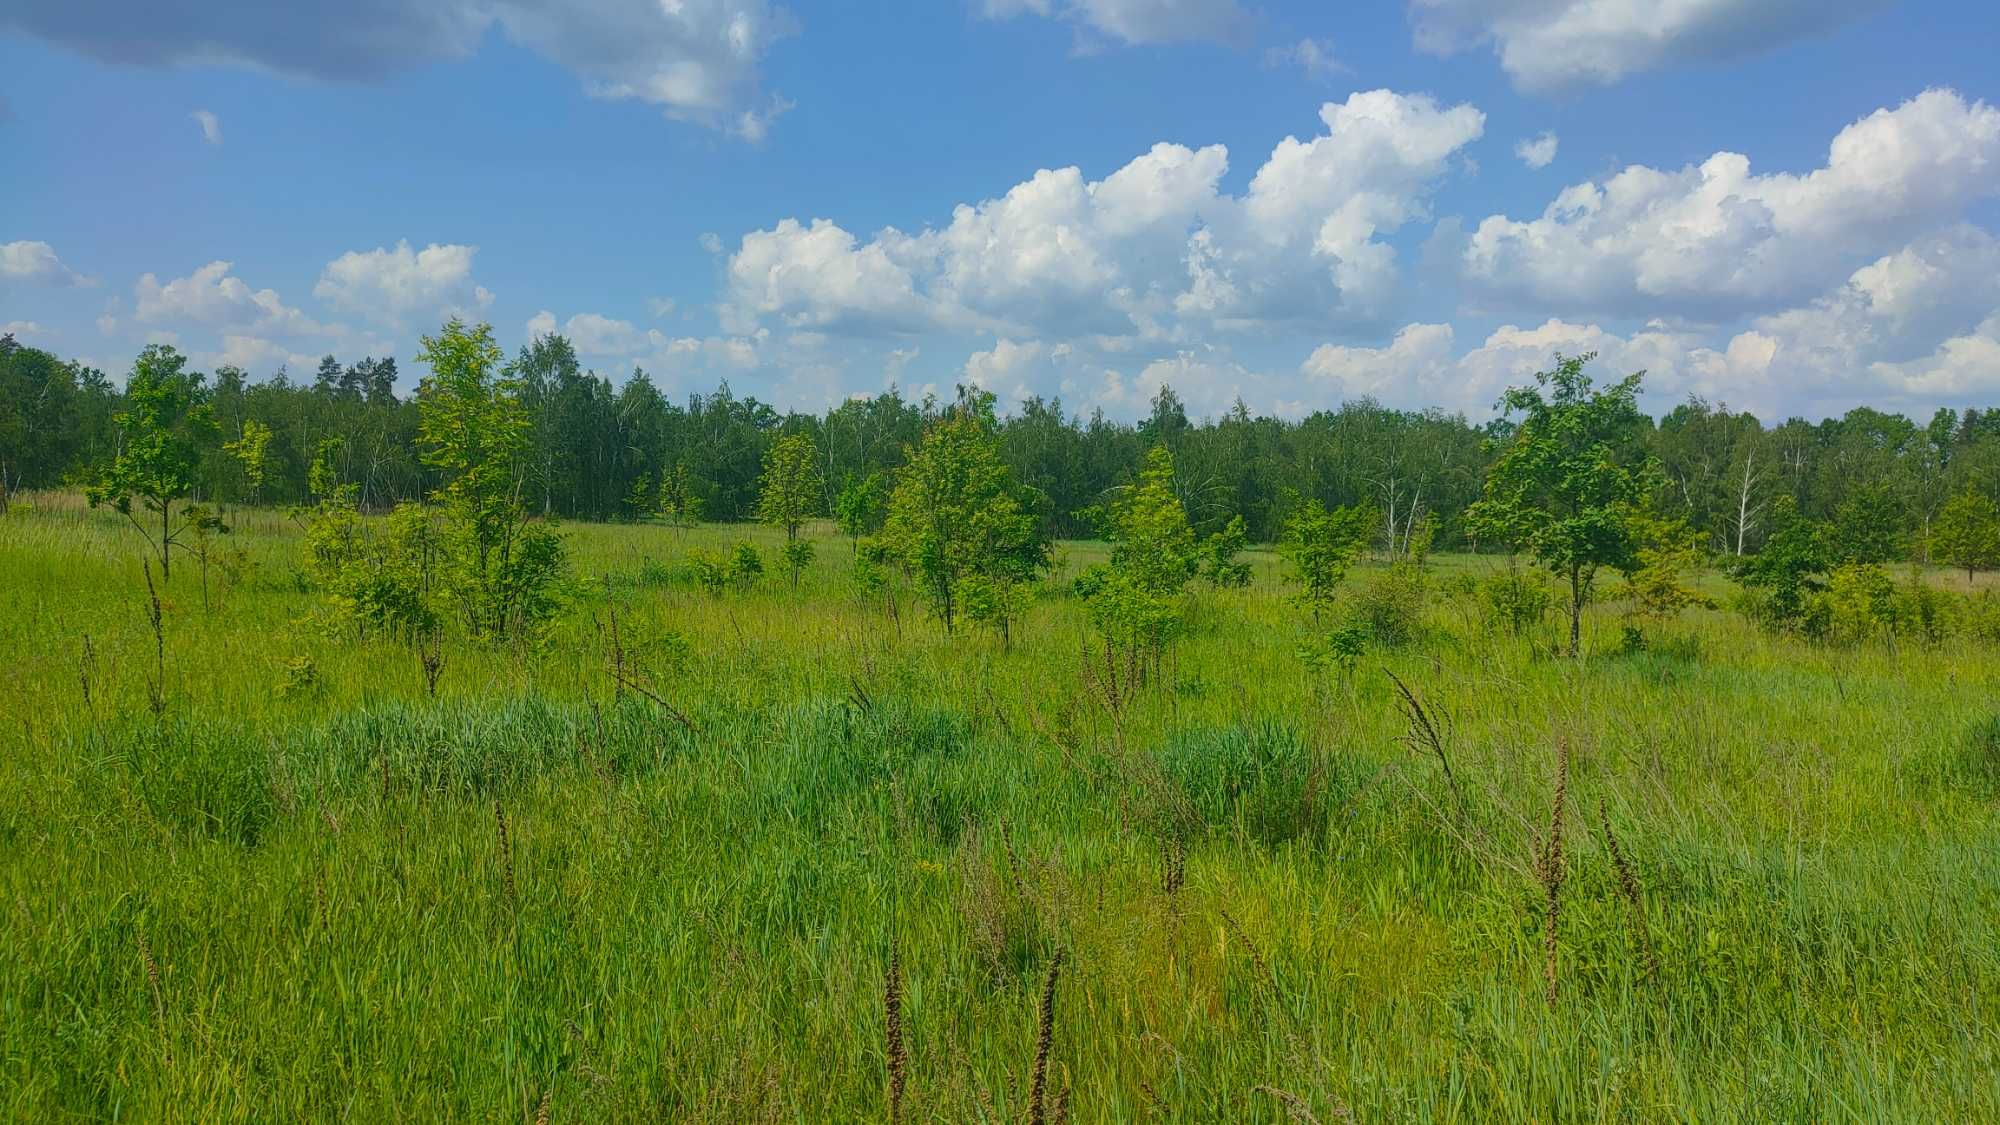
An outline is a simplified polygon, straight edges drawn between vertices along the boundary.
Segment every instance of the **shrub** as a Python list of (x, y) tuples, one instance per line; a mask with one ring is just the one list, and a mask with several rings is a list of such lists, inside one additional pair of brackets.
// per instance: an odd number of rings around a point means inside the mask
[(1366, 649), (1370, 638), (1366, 630), (1358, 625), (1350, 624), (1327, 632), (1314, 634), (1300, 644), (1296, 650), (1299, 658), (1307, 667), (1322, 675), (1338, 672), (1344, 675), (1351, 673), (1359, 658)]
[(1658, 621), (1669, 619), (1685, 608), (1711, 605), (1710, 601), (1686, 583), (1686, 577), (1701, 565), (1702, 557), (1697, 538), (1684, 521), (1641, 516), (1633, 521), (1647, 544), (1636, 553), (1637, 566), (1628, 574), (1628, 593), (1632, 600), (1631, 613), (1637, 618)]
[(1541, 623), (1552, 604), (1552, 594), (1546, 582), (1537, 571), (1509, 570), (1486, 579), (1480, 586), (1491, 624), (1503, 624), (1516, 636)]
[(1351, 622), (1375, 644), (1385, 647), (1397, 647), (1410, 642), (1419, 633), (1426, 594), (1425, 577), (1417, 562), (1406, 560), (1394, 563), (1380, 579), (1358, 590), (1352, 600)]
[(1338, 590), (1374, 523), (1372, 514), (1360, 506), (1329, 511), (1317, 500), (1309, 500), (1291, 513), (1284, 525), (1278, 550), (1289, 565), (1289, 576), (1301, 586), (1297, 598), (1317, 623), (1333, 603)]
[(782, 551), (782, 557), (792, 577), (793, 586), (796, 586), (803, 570), (811, 564), (816, 556), (816, 549), (809, 540), (800, 539), (789, 542)]
[(738, 544), (729, 563), (727, 572), (728, 580), (733, 584), (745, 589), (753, 585), (764, 572), (764, 564), (761, 554), (754, 545), (746, 542)]
[(1960, 603), (1959, 625), (1967, 635), (1985, 643), (2000, 644), (2000, 597), (1991, 590), (1982, 590), (1976, 595), (1966, 598)]
[(1906, 630), (1926, 644), (1938, 644), (1952, 631), (1957, 599), (1925, 581), (1920, 570), (1913, 566), (1907, 582), (1899, 595), (1898, 619)]
[(1826, 590), (1817, 596), (1807, 616), (1812, 637), (1837, 644), (1848, 645), (1895, 635), (1902, 621), (1898, 594), (1893, 582), (1881, 567), (1873, 564), (1849, 563), (1837, 567), (1829, 577)]
[(719, 554), (710, 550), (698, 548), (689, 552), (684, 564), (689, 578), (699, 590), (711, 594), (719, 594), (727, 587), (730, 576), (729, 565)]
[(1829, 544), (1831, 534), (1824, 524), (1801, 516), (1791, 496), (1780, 496), (1773, 506), (1771, 520), (1772, 531), (1758, 554), (1737, 559), (1731, 566), (1735, 576), (1744, 588), (1744, 595), (1735, 599), (1735, 606), (1755, 623), (1773, 632), (1796, 630), (1811, 636), (1824, 636), (1829, 626), (1829, 606), (1817, 596), (1825, 590), (1832, 549)]
[(314, 692), (320, 684), (316, 660), (309, 654), (302, 654), (287, 661), (283, 667), (283, 678), (277, 690), (279, 697), (292, 698)]
[(1251, 566), (1237, 557), (1247, 544), (1247, 529), (1243, 516), (1235, 515), (1224, 528), (1209, 537), (1204, 546), (1200, 565), (1202, 577), (1217, 588), (1243, 588), (1249, 586), (1251, 579)]

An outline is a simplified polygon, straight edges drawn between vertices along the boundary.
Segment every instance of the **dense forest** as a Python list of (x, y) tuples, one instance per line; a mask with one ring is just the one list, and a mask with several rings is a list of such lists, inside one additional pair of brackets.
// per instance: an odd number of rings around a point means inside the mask
[[(1137, 424), (1069, 411), (1060, 400), (1029, 399), (1000, 422), (1003, 458), (1036, 499), (1045, 530), (1062, 538), (1093, 535), (1105, 497), (1137, 476), (1148, 447), (1165, 445), (1179, 468), (1175, 486), (1196, 530), (1210, 533), (1240, 514), (1253, 540), (1273, 541), (1291, 509), (1308, 500), (1373, 509), (1385, 542), (1434, 517), (1441, 544), (1470, 546), (1461, 515), (1478, 498), (1495, 442), (1509, 431), (1505, 418), (1474, 425), (1460, 414), (1395, 410), (1364, 398), (1293, 421), (1251, 414), (1241, 403), (1220, 418), (1192, 419), (1171, 388), (1163, 388)], [(548, 334), (522, 349), (506, 367), (533, 419), (522, 501), (535, 512), (568, 519), (615, 520), (653, 510), (663, 482), (679, 481), (708, 520), (753, 519), (766, 452), (781, 435), (805, 433), (820, 457), (818, 514), (832, 515), (844, 487), (899, 468), (908, 448), (949, 403), (910, 400), (894, 389), (817, 414), (787, 412), (727, 387), (672, 402), (641, 369), (619, 384), (584, 367), (565, 338)], [(1777, 425), (1693, 398), (1650, 423), (1644, 439), (1661, 470), (1659, 508), (1701, 532), (1717, 554), (1747, 554), (1760, 549), (1777, 499), (1789, 496), (1800, 514), (1831, 524), (1847, 558), (1878, 562), (1924, 555), (1929, 524), (1948, 500), (1967, 489), (2000, 496), (2000, 409), (1940, 409), (1925, 422), (1865, 407), (1818, 422), (1795, 417)], [(377, 511), (429, 493), (436, 483), (419, 458), (416, 397), (398, 395), (396, 359), (367, 357), (345, 364), (329, 354), (308, 382), (281, 370), (258, 382), (238, 368), (222, 367), (197, 381), (217, 427), (198, 478), (200, 498), (226, 504), (296, 504), (311, 500), (315, 462), (357, 487), (362, 507)], [(115, 453), (123, 391), (105, 373), (13, 341), (0, 339), (0, 494), (80, 483)], [(171, 366), (186, 362), (168, 349), (152, 349)]]

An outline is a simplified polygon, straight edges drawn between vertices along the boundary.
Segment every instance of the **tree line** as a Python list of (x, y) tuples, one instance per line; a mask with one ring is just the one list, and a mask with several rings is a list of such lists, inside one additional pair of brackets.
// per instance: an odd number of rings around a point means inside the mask
[[(1035, 397), (991, 422), (1000, 462), (1022, 487), (1019, 501), (1043, 538), (1106, 536), (1122, 491), (1141, 482), (1154, 447), (1173, 457), (1172, 488), (1196, 536), (1214, 536), (1238, 521), (1247, 540), (1274, 543), (1304, 506), (1366, 512), (1371, 542), (1395, 556), (1421, 534), (1449, 548), (1500, 546), (1472, 510), (1521, 420), (1507, 415), (1476, 425), (1457, 413), (1392, 409), (1366, 398), (1292, 420), (1251, 414), (1240, 402), (1219, 417), (1194, 420), (1172, 388), (1161, 388), (1147, 416), (1130, 424)], [(522, 505), (534, 515), (582, 519), (756, 520), (772, 449), (793, 437), (787, 507), (792, 518), (831, 517), (847, 526), (871, 518), (922, 437), (958, 404), (890, 390), (817, 413), (785, 411), (728, 387), (674, 401), (640, 368), (618, 383), (585, 367), (562, 335), (545, 335), (496, 365), (520, 404), (523, 430), (512, 468)], [(350, 489), (360, 512), (382, 512), (431, 495), (448, 482), (424, 456), (418, 395), (399, 393), (395, 358), (323, 359), (309, 381), (281, 369), (258, 381), (234, 366), (196, 373), (174, 348), (147, 347), (121, 385), (99, 370), (0, 338), (0, 499), (17, 490), (89, 485), (117, 457), (126, 438), (118, 417), (149, 408), (142, 395), (168, 375), (204, 420), (188, 443), (190, 500), (206, 505), (314, 505), (335, 489)], [(1938, 522), (1962, 496), (2000, 497), (2000, 408), (1939, 409), (1925, 422), (1863, 406), (1820, 422), (1795, 417), (1771, 426), (1750, 413), (1692, 398), (1661, 416), (1632, 418), (1633, 441), (1657, 469), (1645, 481), (1658, 514), (1684, 523), (1709, 554), (1753, 556), (1795, 519), (1825, 528), (1826, 551), (1861, 563), (1937, 557)]]

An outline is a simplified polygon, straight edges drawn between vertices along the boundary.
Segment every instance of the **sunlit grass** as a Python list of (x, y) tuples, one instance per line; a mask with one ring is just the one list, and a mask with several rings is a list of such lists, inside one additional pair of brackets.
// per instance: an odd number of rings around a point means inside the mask
[[(1503, 565), (1467, 555), (1437, 559), (1422, 639), (1316, 683), (1295, 654), (1305, 628), (1267, 551), (1247, 592), (1207, 592), (1160, 678), (1114, 716), (1080, 670), (1089, 634), (1079, 606), (1053, 581), (1007, 648), (983, 632), (949, 638), (905, 595), (894, 615), (850, 581), (848, 542), (815, 527), (818, 559), (795, 591), (775, 565), (757, 589), (711, 598), (679, 575), (687, 550), (754, 541), (774, 564), (777, 534), (762, 528), (569, 526), (581, 582), (576, 606), (536, 648), (451, 644), (435, 701), (409, 648), (331, 627), (295, 577), (297, 532), (281, 513), (240, 513), (230, 541), (251, 563), (233, 586), (178, 562), (167, 600), (165, 715), (146, 705), (153, 658), (136, 533), (66, 497), (44, 497), (0, 523), (0, 1111), (6, 1118), (524, 1120), (548, 1094), (555, 1119), (849, 1120), (885, 1117), (882, 986), (891, 947), (903, 965), (910, 1120), (1016, 1119), (1025, 1106), (1043, 969), (1064, 948), (1051, 1062), (1081, 1121), (1282, 1121), (1281, 1089), (1328, 1122), (1346, 1105), (1358, 1120), (1982, 1120), (2000, 1116), (1998, 736), (1979, 734), (2000, 703), (2000, 659), (1968, 640), (1828, 650), (1758, 633), (1724, 611), (1692, 610), (1641, 653), (1617, 656), (1620, 606), (1592, 610), (1583, 662), (1546, 658), (1554, 632), (1519, 639), (1488, 629), (1449, 576)], [(1573, 749), (1557, 1006), (1545, 1007), (1533, 833), (1546, 822), (1555, 745)], [(1447, 753), (1467, 796), (1459, 811), (1430, 756), (1410, 751), (1386, 666), (1448, 716)], [(1600, 802), (1643, 884), (1660, 975), (1646, 978), (1597, 826)], [(613, 611), (628, 663), (698, 728), (691, 732), (607, 675)], [(507, 896), (497, 817), (507, 818), (516, 896)], [(1071, 576), (1103, 551), (1077, 542), (1060, 549)]]

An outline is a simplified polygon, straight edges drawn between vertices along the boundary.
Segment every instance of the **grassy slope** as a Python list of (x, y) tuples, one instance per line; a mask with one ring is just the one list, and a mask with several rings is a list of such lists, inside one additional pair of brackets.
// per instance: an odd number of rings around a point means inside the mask
[[(1440, 597), (1419, 645), (1367, 657), (1351, 683), (1312, 684), (1292, 651), (1302, 630), (1266, 554), (1250, 592), (1207, 594), (1165, 677), (1114, 723), (1078, 673), (1085, 626), (1073, 600), (1044, 596), (1008, 652), (983, 635), (948, 640), (909, 603), (897, 623), (851, 590), (845, 543), (826, 536), (807, 580), (713, 599), (646, 565), (764, 531), (571, 527), (581, 572), (614, 577), (535, 652), (451, 647), (435, 704), (408, 649), (324, 636), (289, 576), (297, 545), (281, 517), (256, 513), (234, 539), (258, 562), (253, 575), (206, 612), (190, 565), (168, 591), (168, 709), (157, 725), (145, 705), (151, 660), (133, 532), (59, 502), (0, 520), (0, 1116), (524, 1120), (547, 1094), (556, 1119), (852, 1120), (883, 1117), (883, 973), (892, 943), (905, 969), (912, 1120), (971, 1120), (1024, 1108), (1043, 970), (1053, 948), (1071, 951), (1058, 991), (1052, 1064), (1082, 1120), (1283, 1120), (1277, 1086), (1329, 1121), (1343, 1103), (1361, 1120), (1967, 1120), (2000, 1117), (2000, 839), (1990, 778), (1965, 762), (1967, 731), (2000, 697), (2000, 661), (1978, 648), (1813, 650), (1703, 611), (1674, 624), (1677, 652), (1551, 662)], [(1543, 1005), (1542, 895), (1529, 870), (1560, 741), (1573, 750), (1557, 1006)], [(1451, 715), (1448, 747), (1468, 811), (1455, 815), (1434, 759), (1410, 752), (1386, 666)], [(1660, 975), (1646, 980), (1597, 823), (1600, 803), (1644, 886)], [(602, 627), (615, 605), (630, 658), (701, 728), (686, 732), (639, 698), (612, 696)], [(1610, 606), (1589, 622), (1600, 651), (1617, 633)], [(90, 708), (81, 691), (83, 637), (93, 649)], [(281, 691), (301, 657), (317, 684)], [(1070, 545), (1071, 572), (1096, 551)]]

